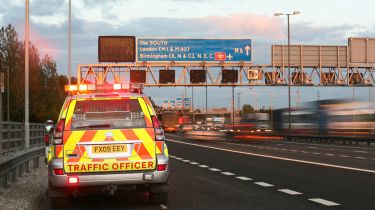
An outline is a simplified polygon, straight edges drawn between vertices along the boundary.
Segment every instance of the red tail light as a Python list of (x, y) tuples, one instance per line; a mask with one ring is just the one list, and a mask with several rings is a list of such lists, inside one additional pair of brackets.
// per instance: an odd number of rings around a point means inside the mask
[(54, 135), (53, 142), (54, 145), (59, 145), (63, 143), (62, 141), (63, 137), (63, 131), (65, 123), (65, 119), (60, 119), (60, 120), (57, 125), (56, 128)]
[(161, 126), (160, 122), (157, 118), (156, 116), (152, 116), (152, 121), (155, 129), (156, 128), (161, 128)]
[(44, 141), (46, 146), (50, 145), (49, 144), (49, 134), (45, 134), (44, 137)]
[(167, 168), (167, 164), (159, 164), (161, 165), (157, 165), (157, 171), (165, 171)]
[(64, 173), (63, 169), (61, 168), (57, 168), (53, 169), (54, 174), (57, 175), (63, 175)]

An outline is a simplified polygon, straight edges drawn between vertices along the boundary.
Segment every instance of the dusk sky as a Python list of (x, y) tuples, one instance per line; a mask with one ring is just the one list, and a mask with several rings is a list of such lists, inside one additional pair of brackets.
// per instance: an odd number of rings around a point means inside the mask
[[(273, 17), (274, 12), (291, 12), (295, 10), (302, 11), (299, 15), (291, 17), (291, 24), (292, 44), (340, 45), (347, 45), (347, 37), (375, 37), (375, 20), (373, 16), (375, 1), (365, 0), (350, 1), (346, 0), (251, 0), (212, 1), (206, 0), (172, 0), (166, 1), (144, 0), (72, 0), (72, 69), (75, 76), (77, 64), (84, 63), (97, 63), (97, 37), (101, 35), (134, 35), (138, 37), (181, 37), (204, 38), (251, 38), (253, 42), (253, 63), (258, 64), (270, 64), (270, 49), (272, 44), (287, 44), (286, 17)], [(68, 0), (30, 0), (30, 40), (39, 50), (42, 58), (46, 52), (57, 61), (58, 73), (67, 74), (68, 22)], [(236, 101), (238, 92), (242, 92), (241, 103), (253, 103), (256, 99), (258, 106), (269, 106), (271, 96), (273, 107), (287, 107), (287, 89), (283, 87), (256, 87), (250, 90), (246, 88), (236, 88)], [(11, 24), (15, 26), (20, 40), (24, 40), (24, 24), (25, 0), (0, 0), (0, 26)], [(327, 88), (306, 87), (300, 89), (301, 101), (316, 100), (318, 91), (321, 98), (352, 97), (353, 88)], [(229, 106), (231, 95), (231, 88), (209, 88), (209, 104), (216, 107)], [(156, 97), (158, 102), (165, 98), (172, 98), (182, 93), (183, 88), (166, 88), (165, 92), (157, 88), (148, 88), (146, 94)], [(195, 106), (204, 107), (204, 88), (195, 88)], [(369, 88), (355, 88), (356, 99), (369, 100)], [(292, 88), (292, 105), (295, 105), (297, 88)], [(251, 90), (257, 97), (247, 94)], [(187, 87), (187, 93), (191, 94), (191, 90)]]

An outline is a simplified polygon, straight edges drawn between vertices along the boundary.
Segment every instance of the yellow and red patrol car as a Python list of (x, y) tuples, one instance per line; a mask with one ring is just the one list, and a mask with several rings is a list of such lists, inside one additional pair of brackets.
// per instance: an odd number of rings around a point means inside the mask
[(69, 205), (71, 196), (96, 192), (107, 192), (111, 194), (125, 190), (147, 190), (150, 195), (150, 201), (154, 203), (165, 204), (168, 198), (168, 179), (169, 175), (168, 158), (168, 151), (163, 131), (148, 97), (142, 94), (142, 84), (106, 84), (102, 85), (82, 84), (66, 86), (65, 90), (70, 92), (63, 105), (49, 150), (48, 163), (48, 179), (51, 204), (55, 209)]

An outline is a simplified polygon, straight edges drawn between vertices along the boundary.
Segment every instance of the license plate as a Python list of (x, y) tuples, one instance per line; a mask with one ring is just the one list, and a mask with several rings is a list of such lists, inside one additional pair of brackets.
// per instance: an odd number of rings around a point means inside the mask
[(112, 153), (126, 153), (127, 151), (127, 145), (123, 144), (116, 144), (112, 145), (93, 145), (92, 148), (92, 153), (95, 154)]

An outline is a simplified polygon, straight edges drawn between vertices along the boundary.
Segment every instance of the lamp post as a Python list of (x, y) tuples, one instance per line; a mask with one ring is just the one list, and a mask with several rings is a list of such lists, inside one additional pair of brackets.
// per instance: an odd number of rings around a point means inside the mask
[(30, 141), (29, 112), (29, 0), (26, 0), (25, 15), (25, 121), (24, 128), (25, 132), (24, 139), (25, 141), (24, 148), (28, 149), (30, 145)]
[(290, 136), (291, 132), (291, 85), (290, 66), (290, 16), (300, 14), (300, 11), (293, 11), (293, 13), (274, 13), (274, 16), (280, 16), (284, 15), (287, 16), (288, 35), (288, 133)]
[(69, 16), (68, 20), (69, 18), (68, 31), (68, 83), (70, 86), (71, 82), (71, 0), (69, 0)]

